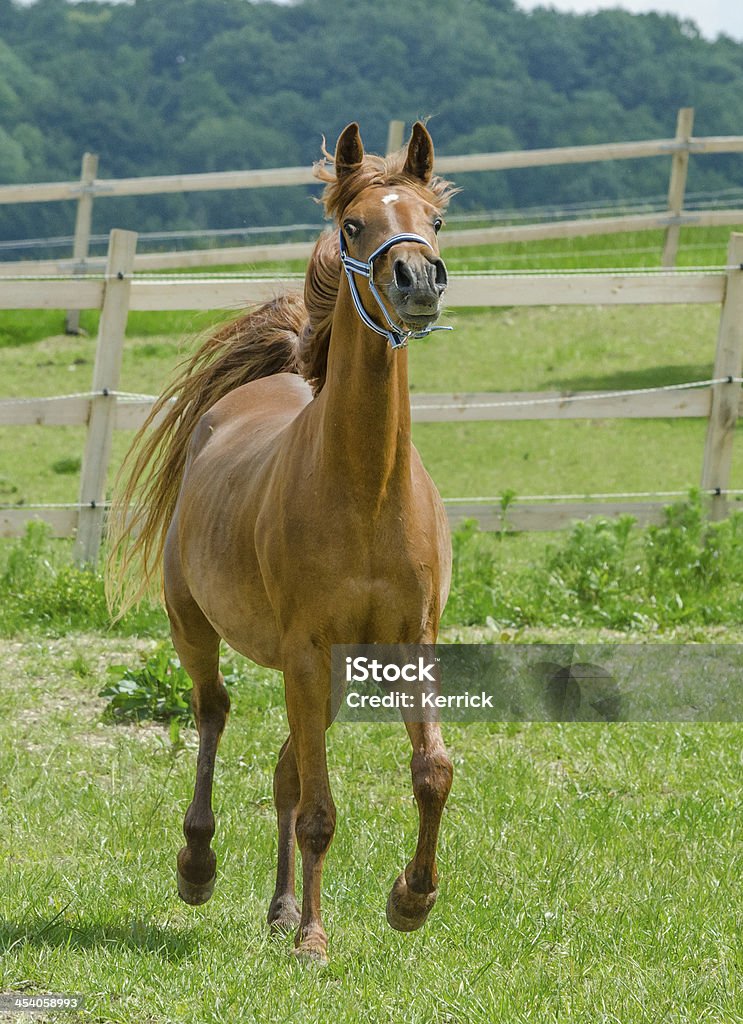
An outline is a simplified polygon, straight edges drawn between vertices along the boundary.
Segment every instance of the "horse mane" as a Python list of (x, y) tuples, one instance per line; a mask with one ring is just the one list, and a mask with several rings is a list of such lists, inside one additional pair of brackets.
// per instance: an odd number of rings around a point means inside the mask
[[(295, 294), (283, 295), (219, 327), (177, 371), (138, 432), (117, 475), (107, 529), (109, 544), (106, 585), (109, 608), (118, 608), (117, 619), (159, 584), (166, 533), (172, 520), (186, 464), (191, 437), (202, 415), (223, 396), (248, 382), (282, 372), (298, 373), (309, 383), (316, 397), (325, 384), (332, 323), (342, 273), (337, 229), (321, 233), (308, 263), (303, 298)], [(321, 199), (326, 215), (338, 224), (345, 209), (363, 190), (373, 185), (406, 186), (443, 211), (455, 190), (450, 183), (434, 176), (427, 185), (404, 171), (406, 149), (385, 158), (365, 154), (360, 164), (338, 177), (330, 167), (335, 163), (323, 144), (323, 157), (314, 167), (315, 176), (326, 184)]]

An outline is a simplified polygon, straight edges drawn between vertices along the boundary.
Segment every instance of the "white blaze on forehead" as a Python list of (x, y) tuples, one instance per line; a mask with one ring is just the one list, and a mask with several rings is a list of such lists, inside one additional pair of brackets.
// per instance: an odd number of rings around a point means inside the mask
[(400, 198), (398, 194), (391, 191), (382, 198), (382, 202), (386, 205), (397, 202)]

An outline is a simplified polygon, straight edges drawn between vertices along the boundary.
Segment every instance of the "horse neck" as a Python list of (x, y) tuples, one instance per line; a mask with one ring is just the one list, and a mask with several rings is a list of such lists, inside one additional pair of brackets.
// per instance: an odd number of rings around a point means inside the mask
[(342, 280), (336, 305), (329, 348), (326, 382), (320, 396), (323, 401), (323, 458), (327, 465), (335, 469), (359, 497), (365, 496), (375, 505), (395, 492), (402, 497), (410, 490), (411, 429), (407, 349), (393, 350), (385, 340), (365, 326), (354, 309), (347, 283)]

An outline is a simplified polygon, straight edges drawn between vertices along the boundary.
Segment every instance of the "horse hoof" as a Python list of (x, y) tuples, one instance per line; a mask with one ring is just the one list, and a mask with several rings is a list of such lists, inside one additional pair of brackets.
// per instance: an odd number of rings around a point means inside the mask
[(295, 947), (292, 951), (293, 955), (302, 962), (318, 964), (324, 964), (328, 963), (327, 950), (327, 937), (321, 927), (313, 926), (308, 929), (299, 929), (295, 937)]
[(388, 899), (386, 909), (386, 917), (389, 925), (399, 931), (410, 932), (418, 929), (423, 925), (437, 899), (437, 890), (427, 893), (417, 893), (409, 889), (404, 872), (397, 879), (393, 886)]
[(328, 963), (327, 949), (325, 944), (316, 940), (307, 940), (291, 951), (293, 956), (299, 961), (306, 964), (325, 965)]
[(205, 883), (199, 884), (190, 883), (178, 870), (177, 874), (178, 892), (181, 899), (186, 903), (193, 906), (197, 906), (205, 903), (210, 899), (213, 894), (216, 880), (216, 874)]
[(286, 932), (295, 930), (299, 924), (301, 916), (297, 900), (292, 896), (283, 896), (272, 900), (268, 913), (268, 925), (272, 932)]

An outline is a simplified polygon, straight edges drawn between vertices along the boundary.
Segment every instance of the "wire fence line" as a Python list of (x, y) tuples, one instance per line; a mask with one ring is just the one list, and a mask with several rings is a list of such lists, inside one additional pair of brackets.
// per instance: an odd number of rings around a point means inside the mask
[[(466, 395), (453, 397), (453, 403), (420, 403), (413, 399), (413, 411), (447, 409), (454, 403), (471, 408), (489, 408), (531, 406), (561, 402), (598, 401), (612, 398), (679, 391), (708, 387), (720, 384), (743, 384), (743, 377), (728, 375), (724, 377), (640, 388), (588, 393), (567, 393), (545, 398), (532, 398), (521, 400), (505, 400), (490, 402), (471, 402)], [(73, 399), (113, 398), (126, 402), (157, 402), (159, 395), (123, 391), (104, 388), (100, 390), (69, 393), (51, 396), (5, 398), (0, 400), (0, 409), (8, 407), (46, 402), (57, 402)]]
[[(516, 209), (502, 208), (447, 214), (447, 223), (451, 226), (458, 224), (485, 224), (494, 225), (569, 220), (578, 215), (591, 218), (600, 218), (605, 216), (646, 212), (662, 212), (666, 209), (667, 195), (656, 195), (627, 199), (617, 198), (598, 203), (590, 201), (556, 204), (533, 205)], [(327, 222), (312, 222), (224, 228), (182, 229), (141, 232), (138, 239), (146, 245), (164, 242), (249, 238), (265, 236), (302, 235), (322, 231)], [(699, 193), (686, 193), (685, 210), (723, 209), (733, 203), (743, 203), (743, 188), (728, 188)], [(74, 234), (40, 238), (0, 240), (0, 253), (38, 249), (68, 249), (74, 244)], [(105, 233), (96, 233), (89, 236), (89, 247), (101, 248), (107, 245), (109, 236)], [(623, 252), (637, 252), (643, 249), (631, 248)], [(684, 245), (684, 250), (696, 247)]]
[[(643, 499), (658, 498), (688, 498), (690, 490), (621, 491), (605, 492), (584, 492), (530, 495), (511, 492), (492, 496), (442, 497), (445, 506), (454, 506), (460, 504), (487, 504), (502, 507), (511, 505), (514, 501), (525, 502), (553, 502), (576, 501), (587, 502), (605, 500)], [(39, 503), (27, 502), (12, 504), (0, 504), (0, 511), (30, 510), (34, 511), (47, 509), (78, 510), (87, 508), (100, 509), (110, 509), (112, 502), (108, 499), (83, 503), (77, 502)], [(695, 488), (696, 492), (705, 497), (738, 497), (743, 495), (743, 489), (730, 488), (726, 489), (705, 489)]]
[[(743, 376), (729, 376), (655, 386), (593, 393), (561, 394), (554, 397), (479, 402), (470, 400), (466, 395), (461, 396), (453, 395), (448, 402), (425, 402), (426, 396), (416, 396), (411, 403), (413, 415), (422, 411), (451, 410), (452, 406), (470, 409), (485, 409), (519, 407), (537, 407), (546, 404), (600, 401), (609, 399), (678, 392), (711, 387), (718, 385), (743, 384)], [(684, 497), (689, 491), (657, 490), (538, 494), (515, 495), (510, 492), (501, 495), (454, 497), (443, 498), (446, 506), (489, 504), (505, 508), (515, 500), (534, 502), (583, 501), (665, 498)], [(18, 406), (34, 406), (40, 403), (61, 403), (66, 401), (105, 398), (124, 403), (145, 403), (150, 406), (159, 399), (157, 395), (103, 388), (51, 396), (8, 398), (0, 399), (0, 411)], [(111, 501), (94, 499), (84, 502), (34, 503), (22, 502), (0, 504), (0, 511), (55, 509), (78, 510), (83, 508), (108, 509)], [(743, 490), (717, 487), (703, 490), (699, 493), (712, 497), (743, 495)]]
[[(725, 264), (686, 266), (681, 270), (663, 267), (625, 267), (621, 266), (599, 267), (534, 268), (493, 270), (473, 270), (469, 268), (451, 271), (448, 277), (491, 279), (495, 282), (513, 279), (551, 279), (585, 277), (618, 276), (625, 278), (657, 278), (678, 279), (680, 273), (711, 277), (738, 269), (738, 265)], [(304, 280), (306, 274), (301, 271), (280, 271), (280, 278), (268, 278), (265, 271), (237, 270), (216, 274), (182, 271), (170, 273), (164, 271), (156, 273), (133, 270), (125, 275), (126, 279), (145, 284), (184, 282), (207, 284), (218, 284), (222, 282), (266, 280)], [(105, 273), (88, 270), (82, 273), (52, 272), (2, 274), (2, 281), (7, 283), (20, 282), (106, 282), (111, 278)]]

